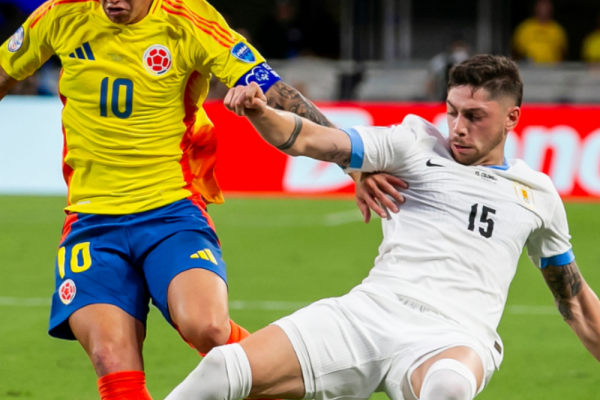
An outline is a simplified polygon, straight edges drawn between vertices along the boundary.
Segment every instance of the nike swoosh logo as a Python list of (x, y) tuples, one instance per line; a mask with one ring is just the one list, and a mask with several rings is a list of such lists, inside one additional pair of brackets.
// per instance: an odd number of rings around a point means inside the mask
[(443, 165), (435, 164), (431, 162), (431, 159), (427, 161), (426, 165), (429, 167), (444, 167)]

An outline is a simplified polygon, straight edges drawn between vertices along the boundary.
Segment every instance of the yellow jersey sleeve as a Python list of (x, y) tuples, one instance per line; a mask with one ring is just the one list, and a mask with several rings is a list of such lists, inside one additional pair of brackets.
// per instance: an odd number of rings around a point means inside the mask
[(513, 47), (518, 54), (526, 56), (528, 36), (528, 33), (530, 21), (527, 20), (518, 25), (513, 35), (512, 42)]
[(258, 51), (242, 36), (230, 28), (224, 18), (207, 2), (202, 0), (164, 0), (163, 4), (167, 12), (178, 12), (189, 17), (193, 23), (194, 35), (199, 43), (194, 53), (196, 69), (204, 75), (210, 74), (215, 75), (218, 79), (229, 87), (240, 85), (245, 85), (253, 81), (259, 83), (265, 91), (281, 78), (268, 65)]
[(48, 19), (40, 18), (46, 13), (50, 2), (44, 4), (38, 8), (18, 30), (2, 46), (0, 50), (0, 64), (7, 74), (18, 80), (22, 80), (31, 75), (47, 61), (54, 53), (51, 43), (51, 32), (52, 24)]

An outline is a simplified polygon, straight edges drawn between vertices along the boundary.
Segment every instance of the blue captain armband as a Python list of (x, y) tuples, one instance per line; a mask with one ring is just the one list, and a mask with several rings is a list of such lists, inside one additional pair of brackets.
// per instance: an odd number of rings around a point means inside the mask
[(350, 165), (347, 167), (350, 169), (360, 169), (363, 167), (364, 157), (364, 144), (362, 138), (356, 129), (352, 128), (341, 129), (350, 137), (352, 150)]
[(541, 270), (549, 266), (563, 266), (568, 264), (574, 261), (575, 257), (572, 248), (566, 252), (562, 254), (546, 258), (540, 258), (541, 266)]
[(238, 80), (235, 86), (247, 86), (252, 82), (256, 82), (260, 86), (265, 94), (273, 85), (281, 80), (280, 76), (266, 63), (263, 63), (256, 66), (249, 71)]

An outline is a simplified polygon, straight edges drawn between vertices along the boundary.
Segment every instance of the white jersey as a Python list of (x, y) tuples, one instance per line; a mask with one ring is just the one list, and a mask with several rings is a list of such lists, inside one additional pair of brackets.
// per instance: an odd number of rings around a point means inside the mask
[(525, 246), (533, 263), (540, 268), (550, 265), (565, 265), (573, 260), (566, 214), (562, 202), (549, 177), (531, 169), (522, 160), (512, 160), (495, 167), (461, 165), (452, 158), (447, 141), (433, 125), (418, 117), (409, 114), (401, 125), (388, 128), (357, 127), (345, 130), (352, 139), (352, 159), (348, 171), (388, 172), (407, 181), (409, 189), (402, 191), (406, 201), (398, 214), (392, 214), (383, 220), (383, 240), (373, 269), (357, 290), (377, 290), (371, 288), (384, 286), (395, 295), (414, 300), (436, 310), (464, 327), (492, 350), (498, 367), (502, 358), (502, 343), (496, 331), (506, 302), (509, 286), (515, 274), (519, 257)]

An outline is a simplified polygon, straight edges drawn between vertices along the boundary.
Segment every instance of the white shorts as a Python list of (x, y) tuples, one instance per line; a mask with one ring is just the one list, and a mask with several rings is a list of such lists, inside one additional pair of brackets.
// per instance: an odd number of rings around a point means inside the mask
[(285, 331), (291, 342), (301, 364), (307, 399), (367, 399), (375, 392), (384, 392), (393, 400), (416, 400), (409, 379), (413, 371), (430, 358), (449, 348), (463, 346), (471, 348), (479, 354), (484, 366), (484, 380), (478, 392), (488, 383), (495, 369), (495, 365), (489, 350), (454, 322), (418, 303), (396, 297), (377, 296), (356, 290), (342, 297), (322, 300), (274, 323)]

